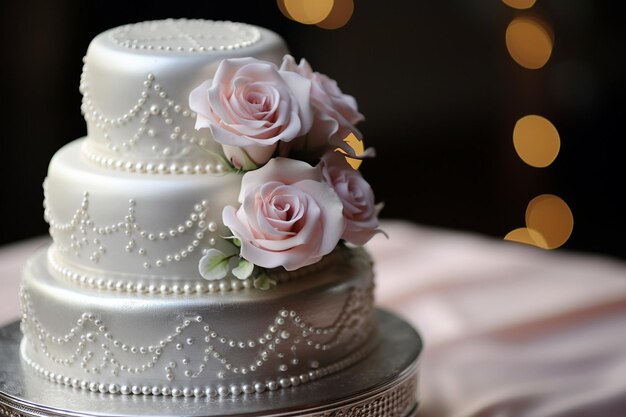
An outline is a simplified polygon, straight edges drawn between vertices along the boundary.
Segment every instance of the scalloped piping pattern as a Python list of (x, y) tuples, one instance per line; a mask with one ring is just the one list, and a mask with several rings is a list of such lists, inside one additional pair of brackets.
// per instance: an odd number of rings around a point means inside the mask
[(61, 374), (48, 371), (27, 356), (23, 344), (21, 350), (23, 361), (40, 376), (49, 381), (66, 386), (95, 392), (128, 395), (158, 395), (178, 397), (225, 397), (246, 394), (260, 393), (299, 386), (345, 369), (367, 357), (378, 345), (378, 341), (374, 337), (360, 349), (338, 362), (319, 369), (298, 375), (273, 379), (269, 379), (264, 382), (225, 385), (187, 386), (173, 386), (165, 384), (139, 385), (130, 385), (110, 384), (65, 376)]
[[(157, 231), (148, 231), (141, 227), (136, 218), (136, 201), (132, 198), (128, 200), (127, 214), (119, 222), (105, 225), (96, 225), (91, 218), (89, 210), (89, 192), (85, 191), (81, 202), (68, 222), (62, 222), (56, 219), (48, 203), (48, 180), (44, 184), (44, 219), (50, 224), (50, 234), (54, 241), (59, 252), (64, 253), (72, 252), (78, 258), (82, 251), (91, 245), (95, 247), (88, 259), (96, 265), (101, 257), (107, 255), (107, 248), (100, 239), (105, 236), (124, 233), (128, 237), (124, 250), (129, 253), (135, 253), (139, 255), (138, 262), (142, 262), (145, 269), (166, 267), (168, 264), (182, 261), (191, 253), (198, 250), (207, 250), (199, 248), (208, 233), (216, 236), (208, 239), (208, 246), (214, 246), (216, 242), (218, 223), (207, 219), (208, 215), (209, 204), (207, 200), (203, 200), (194, 205), (186, 220), (177, 225)], [(157, 242), (167, 242), (180, 237), (186, 237), (188, 242), (181, 245), (179, 249), (160, 258), (150, 260), (148, 252), (145, 248), (139, 246), (137, 240), (143, 240)], [(69, 234), (70, 245), (61, 245), (58, 237), (58, 233)], [(86, 237), (90, 233), (96, 237), (90, 238)], [(191, 233), (190, 237), (183, 234)]]
[[(156, 382), (147, 390), (113, 384), (107, 384), (51, 373), (26, 356), (24, 345), (21, 351), (27, 363), (45, 377), (56, 382), (102, 392), (130, 394), (155, 394), (155, 386), (158, 394), (178, 396), (176, 389), (180, 389), (180, 394), (195, 393), (227, 395), (231, 394), (259, 392), (292, 386), (333, 373), (350, 365), (365, 356), (370, 350), (356, 347), (363, 344), (370, 346), (376, 342), (375, 326), (371, 320), (373, 309), (373, 283), (366, 288), (352, 287), (338, 315), (330, 325), (318, 327), (306, 322), (295, 310), (281, 309), (260, 336), (246, 341), (229, 339), (221, 335), (199, 315), (192, 318), (183, 318), (178, 326), (153, 345), (137, 346), (117, 339), (102, 320), (92, 313), (83, 313), (72, 328), (64, 335), (56, 336), (44, 327), (35, 313), (27, 289), (22, 287), (22, 332), (29, 343), (57, 365), (69, 367), (78, 363), (85, 375), (97, 375), (110, 370), (112, 377), (141, 374), (166, 360), (165, 378), (170, 384), (175, 378), (175, 367), (187, 368), (184, 372), (185, 379), (197, 378), (202, 374), (208, 361), (220, 361), (222, 370), (217, 372), (216, 380), (224, 378), (226, 374), (239, 375), (244, 379), (248, 373), (253, 374), (265, 365), (270, 358), (282, 358), (281, 350), (290, 351), (293, 357), (290, 363), (298, 364), (297, 346), (306, 345), (320, 353), (338, 346), (354, 352), (336, 363), (319, 368), (319, 361), (307, 358), (311, 370), (304, 374), (271, 378), (264, 382), (253, 379), (227, 386), (223, 384), (177, 388)], [(201, 343), (204, 350), (203, 358), (189, 358), (182, 351), (186, 345), (192, 345), (197, 342), (185, 334), (187, 328), (200, 326), (206, 335)], [(228, 350), (238, 351), (248, 349), (260, 350), (250, 363), (234, 364), (228, 358)], [(52, 345), (60, 346), (76, 341), (76, 349), (68, 356), (60, 357), (50, 351)], [(124, 363), (116, 356), (115, 352), (126, 353), (139, 358), (142, 363)], [(103, 350), (102, 363), (93, 364), (94, 347)], [(286, 372), (290, 367), (284, 363), (279, 365), (278, 371)], [(165, 351), (173, 351), (174, 355), (167, 360), (163, 358)]]
[[(108, 157), (97, 152), (90, 152), (89, 136), (82, 150), (87, 159), (104, 167), (143, 173), (178, 173), (183, 174), (206, 173), (221, 173), (225, 168), (220, 164), (205, 163), (196, 165), (172, 163), (173, 164), (134, 161), (121, 156), (133, 149), (142, 139), (159, 137), (169, 139), (170, 144), (159, 139), (151, 148), (153, 157), (170, 159), (174, 157), (187, 158), (194, 147), (206, 153), (206, 145), (214, 143), (211, 136), (197, 137), (194, 129), (189, 132), (181, 127), (192, 122), (197, 115), (187, 107), (172, 100), (162, 86), (156, 82), (156, 76), (149, 72), (143, 82), (143, 87), (134, 103), (128, 110), (113, 117), (105, 115), (93, 102), (87, 79), (88, 67), (84, 64), (79, 89), (82, 94), (81, 111), (87, 122), (93, 122), (92, 126), (102, 132), (103, 139), (108, 150), (115, 153), (119, 157)], [(136, 121), (139, 125), (129, 139), (117, 143), (112, 140), (110, 130), (125, 126)], [(165, 131), (155, 130), (149, 122), (153, 119), (161, 119), (166, 126)]]

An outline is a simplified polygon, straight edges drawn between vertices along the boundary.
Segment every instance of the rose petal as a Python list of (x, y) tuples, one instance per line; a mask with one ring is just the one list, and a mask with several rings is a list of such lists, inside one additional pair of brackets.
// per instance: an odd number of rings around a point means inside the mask
[(285, 71), (280, 71), (280, 74), (290, 88), (291, 88), (298, 103), (299, 113), (299, 117), (301, 121), (301, 129), (296, 136), (301, 136), (310, 130), (313, 122), (313, 113), (311, 107), (310, 100), (311, 82), (306, 78), (296, 73)]
[(243, 176), (239, 198), (239, 202), (242, 203), (246, 195), (250, 193), (250, 190), (254, 189), (259, 186), (271, 182), (277, 182), (288, 185), (303, 180), (308, 179), (316, 181), (321, 181), (320, 171), (305, 162), (286, 158), (272, 158), (262, 169), (254, 171), (254, 175), (247, 174)]
[(319, 250), (322, 255), (326, 255), (334, 249), (342, 235), (345, 228), (345, 221), (342, 214), (343, 209), (343, 205), (340, 199), (333, 189), (325, 184), (319, 182), (308, 180), (303, 180), (298, 183), (298, 187), (302, 189), (314, 198), (323, 208), (321, 221), (324, 226), (324, 235)]
[(205, 81), (197, 87), (192, 90), (189, 97), (189, 106), (191, 110), (197, 113), (195, 128), (196, 130), (203, 128), (210, 127), (210, 119), (211, 111), (208, 99), (208, 90), (212, 83), (211, 79)]

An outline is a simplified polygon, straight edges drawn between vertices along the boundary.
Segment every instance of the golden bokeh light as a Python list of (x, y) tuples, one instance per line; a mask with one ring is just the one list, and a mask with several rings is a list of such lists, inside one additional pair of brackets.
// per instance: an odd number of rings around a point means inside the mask
[(284, 0), (284, 7), (290, 18), (304, 24), (316, 24), (321, 22), (328, 17), (333, 8), (334, 2), (333, 0)]
[(507, 234), (504, 238), (506, 240), (530, 245), (539, 247), (544, 249), (548, 249), (548, 245), (546, 241), (542, 235), (538, 232), (536, 230), (525, 227), (515, 229)]
[[(351, 132), (343, 141), (351, 147), (354, 151), (356, 155), (361, 155), (365, 151), (364, 142), (360, 140)], [(346, 156), (347, 161), (356, 171), (360, 166), (363, 160), (348, 157)], [(347, 153), (344, 150), (340, 148), (338, 148), (335, 150), (345, 154)]]
[(521, 159), (530, 166), (541, 168), (548, 166), (556, 159), (560, 149), (560, 137), (558, 131), (551, 122), (542, 116), (534, 115), (528, 115), (519, 119), (515, 125), (513, 132), (513, 142), (515, 150)]
[(334, 3), (333, 8), (325, 19), (317, 24), (317, 26), (326, 29), (337, 29), (347, 24), (351, 17), (353, 13), (354, 9), (354, 4), (353, 0), (335, 0)]
[(521, 66), (530, 69), (537, 69), (543, 67), (549, 59), (551, 55), (553, 46), (553, 42), (548, 30), (539, 21), (526, 17), (518, 17), (513, 20), (506, 29), (505, 39), (507, 48), (512, 58)]
[(282, 14), (286, 17), (292, 20), (294, 19), (290, 16), (290, 15), (285, 6), (285, 0), (276, 0), (277, 5)]
[(504, 3), (510, 7), (521, 10), (530, 8), (535, 4), (536, 0), (502, 0), (503, 2)]
[(554, 249), (559, 247), (565, 243), (569, 238), (573, 229), (573, 215), (568, 205), (562, 199), (557, 196), (549, 194), (545, 194), (534, 198), (529, 203), (526, 212), (526, 226), (538, 232), (545, 240), (547, 249)]

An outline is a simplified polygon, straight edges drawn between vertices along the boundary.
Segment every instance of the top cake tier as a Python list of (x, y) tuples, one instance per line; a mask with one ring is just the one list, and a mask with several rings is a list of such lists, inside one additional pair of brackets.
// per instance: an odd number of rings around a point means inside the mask
[(82, 152), (89, 160), (110, 168), (127, 171), (172, 173), (201, 173), (214, 171), (217, 161), (211, 152), (221, 150), (212, 138), (209, 129), (195, 130), (195, 116), (189, 108), (188, 97), (192, 89), (213, 76), (220, 61), (227, 58), (254, 57), (279, 64), (287, 49), (283, 40), (275, 33), (263, 28), (240, 23), (198, 20), (166, 20), (125, 25), (102, 33), (91, 42), (86, 56), (79, 90), (83, 93), (82, 111), (87, 122), (88, 134)]

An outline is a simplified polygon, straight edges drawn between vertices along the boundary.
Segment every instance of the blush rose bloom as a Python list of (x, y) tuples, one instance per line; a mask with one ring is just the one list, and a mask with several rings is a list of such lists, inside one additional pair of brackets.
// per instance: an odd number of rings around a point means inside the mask
[[(363, 134), (354, 126), (365, 118), (358, 110), (356, 100), (351, 96), (342, 93), (336, 81), (323, 74), (313, 71), (306, 59), (301, 59), (298, 65), (292, 56), (286, 55), (283, 59), (281, 70), (294, 72), (303, 76), (311, 81), (311, 103), (314, 109), (314, 120), (312, 128), (308, 135), (297, 143), (289, 144), (284, 148), (297, 150), (302, 147), (322, 153), (329, 148), (341, 148), (350, 154), (354, 153), (353, 149), (346, 145), (343, 141), (351, 132), (360, 140)], [(302, 143), (304, 139), (307, 143)]]
[(320, 170), (304, 162), (285, 158), (273, 158), (264, 166), (256, 170), (244, 173), (239, 199), (241, 206), (237, 209), (229, 205), (223, 209), (223, 222), (241, 242), (241, 256), (253, 264), (266, 268), (273, 268), (282, 266), (287, 270), (294, 270), (317, 262), (336, 247), (343, 233), (345, 225), (342, 202), (333, 189), (321, 179)]
[(310, 103), (311, 81), (297, 73), (279, 70), (274, 64), (252, 58), (224, 59), (220, 64), (213, 78), (205, 81), (191, 92), (189, 98), (189, 106), (197, 115), (195, 129), (209, 128), (215, 140), (224, 146), (226, 157), (236, 165), (242, 160), (242, 153), (233, 148), (241, 148), (258, 166), (266, 163), (271, 157), (279, 141), (288, 142), (310, 131), (313, 120), (313, 115)]
[(346, 222), (346, 227), (341, 239), (356, 245), (365, 245), (376, 233), (384, 233), (379, 228), (378, 214), (382, 207), (375, 204), (374, 194), (370, 186), (361, 175), (359, 171), (352, 168), (343, 155), (338, 152), (331, 151), (325, 154), (318, 165), (324, 181), (332, 187), (342, 200), (343, 212)]

